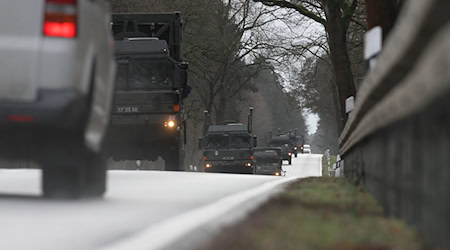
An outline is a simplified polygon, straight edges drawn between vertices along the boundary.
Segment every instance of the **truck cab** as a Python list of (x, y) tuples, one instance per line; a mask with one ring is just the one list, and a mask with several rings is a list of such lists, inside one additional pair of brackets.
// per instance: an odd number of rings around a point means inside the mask
[(112, 29), (115, 41), (115, 54), (118, 65), (118, 71), (115, 86), (111, 123), (108, 138), (108, 155), (117, 160), (148, 160), (155, 161), (160, 157), (165, 160), (165, 169), (174, 171), (183, 170), (184, 148), (186, 141), (186, 123), (184, 114), (183, 99), (188, 95), (187, 76), (188, 64), (183, 61), (181, 46), (181, 19), (179, 11), (174, 13), (130, 14), (112, 14)]
[(259, 147), (254, 149), (254, 153), (256, 164), (255, 174), (270, 175), (281, 176), (283, 172), (282, 165), (281, 148), (271, 147)]
[[(248, 127), (240, 123), (229, 123), (218, 125), (206, 125), (204, 136), (199, 139), (199, 149), (203, 151), (203, 168), (205, 172), (236, 173), (254, 174), (255, 170), (254, 148), (256, 147), (256, 136), (252, 135), (251, 123), (252, 109), (250, 109), (249, 120)], [(204, 116), (208, 117), (208, 113), (206, 111)], [(209, 120), (208, 118), (204, 120)]]
[(277, 135), (279, 136), (275, 136), (271, 137), (267, 144), (268, 147), (277, 147), (281, 148), (281, 152), (282, 160), (284, 161), (288, 161), (289, 165), (293, 164), (292, 163), (292, 145), (289, 136), (285, 135)]

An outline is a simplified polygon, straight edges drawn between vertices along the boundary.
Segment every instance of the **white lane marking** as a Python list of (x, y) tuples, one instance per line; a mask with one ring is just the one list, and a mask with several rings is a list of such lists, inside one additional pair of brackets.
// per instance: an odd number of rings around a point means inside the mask
[(141, 250), (151, 250), (162, 249), (174, 243), (179, 239), (195, 229), (214, 221), (235, 208), (247, 202), (252, 199), (268, 193), (278, 186), (292, 181), (299, 178), (285, 178), (269, 182), (252, 189), (236, 194), (225, 197), (211, 204), (189, 211), (149, 227), (143, 231), (131, 237), (99, 249), (100, 250), (122, 250), (126, 249)]

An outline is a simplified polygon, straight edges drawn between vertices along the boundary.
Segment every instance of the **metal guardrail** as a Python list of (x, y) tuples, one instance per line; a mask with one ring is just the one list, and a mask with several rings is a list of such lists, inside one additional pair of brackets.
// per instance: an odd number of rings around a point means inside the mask
[[(420, 108), (419, 106), (412, 108), (394, 100), (384, 107), (384, 113), (388, 114), (393, 111), (388, 105), (392, 106), (397, 113), (395, 116), (382, 118), (380, 122), (371, 123), (375, 120), (380, 121), (376, 117), (374, 108), (394, 90), (399, 86), (410, 83), (410, 73), (417, 75), (424, 75), (425, 71), (418, 74), (414, 70), (425, 66), (420, 63), (427, 54), (433, 52), (433, 47), (439, 43), (439, 39), (445, 39), (441, 33), (443, 26), (450, 21), (450, 16), (448, 12), (450, 8), (450, 0), (408, 0), (402, 13), (400, 22), (392, 32), (392, 36), (387, 39), (385, 47), (377, 60), (377, 64), (366, 78), (358, 92), (354, 110), (350, 115), (347, 123), (339, 139), (341, 154), (345, 154), (348, 150), (362, 140), (368, 135), (388, 124), (392, 124), (402, 116), (409, 115)], [(418, 93), (414, 87), (404, 86), (399, 92), (405, 92), (399, 95), (403, 101), (407, 101), (408, 97)], [(439, 87), (446, 88), (445, 84)], [(429, 93), (431, 98), (434, 93)], [(427, 46), (429, 50), (424, 50)]]
[(365, 186), (383, 206), (387, 215), (404, 219), (424, 235), (427, 241), (444, 249), (450, 249), (450, 239), (447, 234), (450, 230), (450, 172), (448, 166), (450, 159), (450, 17), (450, 0), (408, 0), (404, 9), (398, 25), (392, 32), (377, 60), (377, 64), (369, 73), (358, 92), (355, 106), (339, 139), (341, 157), (345, 159), (344, 175), (357, 183)]

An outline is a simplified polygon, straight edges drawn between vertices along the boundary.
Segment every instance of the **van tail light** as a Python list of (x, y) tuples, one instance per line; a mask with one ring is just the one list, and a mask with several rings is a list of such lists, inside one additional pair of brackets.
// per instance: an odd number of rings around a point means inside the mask
[(7, 121), (12, 122), (27, 123), (35, 121), (33, 116), (25, 115), (18, 115), (12, 114), (7, 116)]
[(46, 0), (46, 6), (44, 16), (43, 32), (45, 36), (54, 37), (72, 38), (76, 37), (77, 33), (77, 0)]

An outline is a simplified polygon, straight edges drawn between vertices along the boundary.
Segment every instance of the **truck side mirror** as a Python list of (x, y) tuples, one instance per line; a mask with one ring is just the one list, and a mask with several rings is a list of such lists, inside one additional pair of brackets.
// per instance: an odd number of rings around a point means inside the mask
[(199, 137), (198, 140), (198, 146), (199, 150), (203, 150), (203, 146), (204, 142), (202, 137)]
[(257, 147), (257, 136), (253, 136), (253, 147)]
[(180, 83), (182, 87), (183, 87), (187, 86), (188, 76), (188, 72), (189, 64), (186, 62), (182, 62), (179, 64), (180, 70)]

